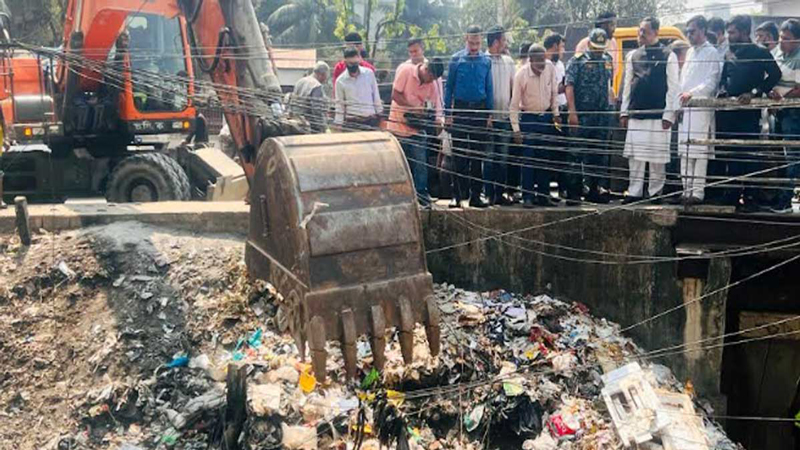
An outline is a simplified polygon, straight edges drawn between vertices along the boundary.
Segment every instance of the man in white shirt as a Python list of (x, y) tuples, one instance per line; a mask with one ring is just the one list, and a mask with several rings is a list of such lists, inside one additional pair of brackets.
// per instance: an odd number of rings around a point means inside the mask
[(558, 101), (559, 108), (562, 109), (567, 106), (567, 99), (565, 93), (565, 88), (564, 81), (566, 73), (566, 68), (563, 61), (565, 49), (565, 40), (559, 33), (554, 33), (545, 38), (543, 44), (546, 51), (545, 57), (553, 63), (555, 67), (555, 72), (559, 90)]
[(689, 108), (685, 106), (691, 99), (706, 98), (714, 98), (720, 79), (720, 60), (718, 50), (706, 39), (707, 21), (704, 16), (698, 15), (691, 18), (687, 24), (686, 32), (691, 48), (687, 51), (685, 62), (680, 75), (680, 94), (679, 99), (683, 107), (682, 120), (679, 126), (678, 143), (678, 151), (683, 189), (682, 202), (689, 204), (700, 204), (704, 199), (708, 160), (714, 158), (713, 146), (688, 144), (687, 140), (707, 139), (711, 137), (714, 120), (714, 111), (706, 108)]
[(492, 121), (492, 133), (490, 134), (488, 155), (491, 161), (484, 164), (485, 193), (491, 206), (511, 203), (502, 196), (507, 179), (507, 161), (511, 136), (511, 126), (509, 120), (509, 110), (516, 67), (513, 59), (506, 53), (507, 47), (507, 41), (503, 27), (496, 26), (490, 29), (487, 34), (488, 53), (490, 58), (493, 84), (494, 111), (491, 115)]
[(336, 106), (334, 124), (342, 131), (357, 129), (374, 129), (378, 127), (383, 107), (379, 94), (377, 82), (373, 71), (360, 65), (361, 57), (355, 47), (349, 47), (344, 50), (344, 57), (346, 65), (346, 71), (336, 80), (335, 101)]
[(679, 86), (679, 69), (676, 55), (659, 42), (658, 33), (660, 23), (657, 18), (647, 17), (641, 23), (639, 29), (639, 39), (643, 46), (629, 53), (626, 60), (625, 77), (620, 123), (623, 128), (628, 128), (623, 155), (629, 159), (629, 172), (630, 182), (625, 203), (636, 202), (644, 198), (645, 169), (650, 166), (648, 188), (649, 196), (654, 203), (661, 203), (659, 198), (665, 184), (665, 169), (670, 160), (671, 129), (675, 119)]

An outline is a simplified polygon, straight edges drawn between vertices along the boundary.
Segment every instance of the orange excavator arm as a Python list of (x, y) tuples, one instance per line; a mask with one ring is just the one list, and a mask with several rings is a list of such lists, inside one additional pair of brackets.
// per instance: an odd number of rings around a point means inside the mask
[(191, 0), (176, 0), (187, 22), (187, 32), (197, 65), (203, 73), (208, 75), (215, 84), (233, 140), (239, 150), (243, 166), (248, 180), (252, 180), (254, 168), (254, 156), (262, 141), (269, 136), (269, 128), (279, 122), (274, 105), (280, 105), (281, 87), (273, 69), (255, 11), (251, 1)]

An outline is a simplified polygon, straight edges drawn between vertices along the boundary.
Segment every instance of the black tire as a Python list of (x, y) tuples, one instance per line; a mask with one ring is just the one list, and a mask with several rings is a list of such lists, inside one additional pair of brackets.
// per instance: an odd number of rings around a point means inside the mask
[(108, 179), (106, 197), (108, 201), (118, 203), (163, 201), (178, 200), (182, 201), (190, 199), (190, 183), (186, 173), (175, 160), (166, 155), (159, 153), (145, 153), (127, 157), (115, 166)]

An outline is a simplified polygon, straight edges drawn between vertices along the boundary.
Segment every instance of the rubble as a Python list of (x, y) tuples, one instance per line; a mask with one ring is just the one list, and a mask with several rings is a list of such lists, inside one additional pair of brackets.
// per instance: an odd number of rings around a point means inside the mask
[[(347, 383), (341, 348), (334, 342), (327, 342), (327, 381), (319, 382), (289, 336), (279, 332), (275, 291), (268, 284), (249, 281), (243, 266), (241, 242), (235, 238), (194, 236), (129, 223), (52, 236), (60, 244), (55, 261), (44, 251), (53, 241), (34, 243), (23, 264), (16, 265), (18, 244), (5, 245), (0, 270), (9, 280), (0, 296), (0, 359), (0, 440), (20, 442), (19, 448), (174, 448), (187, 449), (214, 448), (238, 430), (243, 438), (230, 438), (254, 449), (469, 449), (620, 449), (627, 443), (645, 442), (649, 449), (679, 450), (738, 449), (665, 367), (648, 360), (634, 342), (621, 335), (617, 324), (593, 317), (583, 304), (563, 302), (545, 295), (518, 295), (502, 291), (478, 293), (443, 284), (434, 286), (442, 314), (442, 347), (439, 356), (431, 356), (422, 324), (414, 330), (414, 362), (404, 364), (396, 330), (387, 333), (384, 372), (373, 370), (370, 343), (362, 336), (356, 346), (359, 364), (355, 379)], [(246, 381), (246, 390), (230, 389), (231, 369)], [(22, 426), (44, 415), (43, 426), (33, 433)], [(57, 266), (62, 260), (73, 273), (66, 273)]]

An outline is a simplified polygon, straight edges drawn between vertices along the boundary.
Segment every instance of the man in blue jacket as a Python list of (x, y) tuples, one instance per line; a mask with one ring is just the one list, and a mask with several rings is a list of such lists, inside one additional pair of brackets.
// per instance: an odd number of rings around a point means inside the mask
[(453, 153), (455, 160), (454, 198), (450, 206), (455, 208), (463, 207), (462, 201), (469, 200), (469, 206), (481, 208), (489, 205), (481, 198), (482, 186), (482, 160), (487, 159), (484, 147), (487, 137), (487, 129), (491, 127), (491, 112), (493, 108), (493, 91), (491, 61), (487, 54), (481, 51), (482, 36), (480, 27), (474, 25), (467, 28), (466, 41), (466, 48), (454, 54), (449, 64), (444, 103), (447, 125), (450, 129), (453, 140)]

